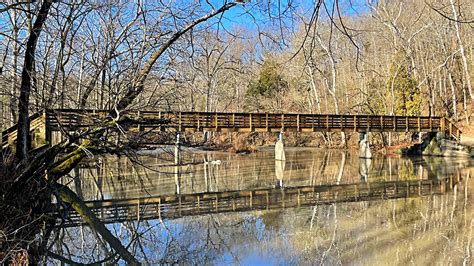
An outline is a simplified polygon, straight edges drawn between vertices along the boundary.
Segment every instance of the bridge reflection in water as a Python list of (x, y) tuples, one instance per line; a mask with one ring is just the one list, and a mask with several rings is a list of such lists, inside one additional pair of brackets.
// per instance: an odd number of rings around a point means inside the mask
[[(184, 166), (178, 166), (180, 170), (174, 173), (176, 166), (163, 164), (162, 159), (146, 158), (148, 167), (154, 163), (160, 162), (160, 171), (145, 171), (139, 167), (130, 169), (117, 178), (114, 174), (127, 167), (116, 165), (106, 167), (104, 163), (101, 169), (97, 170), (98, 176), (91, 179), (83, 178), (83, 183), (75, 187), (76, 191), (81, 191), (88, 205), (101, 221), (106, 223), (163, 218), (176, 218), (188, 216), (218, 213), (294, 208), (336, 203), (410, 198), (443, 193), (451, 190), (461, 179), (460, 170), (468, 166), (470, 161), (447, 161), (443, 158), (407, 160), (386, 158), (382, 157), (374, 160), (360, 160), (355, 156), (341, 152), (330, 151), (321, 154), (314, 150), (300, 155), (294, 151), (288, 153), (288, 162), (278, 166), (266, 153), (241, 157), (234, 155), (215, 153), (201, 153), (204, 163), (193, 162), (190, 158), (196, 159), (195, 154), (183, 156), (189, 163)], [(64, 219), (58, 226), (69, 227), (84, 224), (80, 216), (72, 210), (66, 210)], [(87, 195), (92, 186), (96, 189), (94, 195)], [(83, 170), (92, 171), (85, 165)], [(113, 165), (122, 160), (115, 160)], [(77, 174), (85, 171), (77, 170)]]
[[(449, 190), (461, 180), (458, 174), (456, 179), (407, 181), (392, 181), (369, 183), (297, 187), (265, 189), (242, 191), (231, 191), (215, 193), (201, 193), (182, 195), (174, 195), (128, 199), (88, 201), (86, 205), (105, 223), (112, 223), (145, 219), (168, 218), (177, 218), (185, 216), (242, 211), (278, 209), (336, 203), (379, 200), (416, 197), (437, 194), (442, 194)], [(85, 223), (77, 212), (70, 212), (61, 227), (77, 226)]]

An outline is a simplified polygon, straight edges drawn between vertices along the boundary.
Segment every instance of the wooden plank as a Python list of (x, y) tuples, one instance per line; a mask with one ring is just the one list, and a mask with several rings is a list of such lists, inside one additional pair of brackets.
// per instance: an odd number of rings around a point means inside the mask
[(233, 113), (232, 116), (232, 127), (235, 131), (236, 126), (235, 125), (235, 113)]
[(453, 136), (452, 129), (452, 124), (453, 123), (449, 122), (449, 137), (452, 137)]
[(326, 115), (326, 129), (329, 130), (329, 115)]
[(269, 114), (267, 112), (265, 115), (265, 120), (266, 130), (268, 133), (269, 129), (269, 121), (268, 123), (269, 118)]
[(367, 125), (366, 129), (367, 127), (367, 132), (370, 132), (371, 125), (371, 121), (370, 116), (367, 116)]
[(354, 120), (354, 132), (357, 132), (357, 117), (355, 114), (353, 118)]
[(284, 124), (285, 119), (285, 115), (283, 114), (281, 114), (281, 131), (283, 132), (285, 129), (285, 122)]
[(249, 116), (249, 120), (250, 126), (249, 124), (250, 133), (252, 130), (252, 115), (250, 112)]
[(218, 114), (216, 113), (214, 113), (214, 126), (216, 133), (218, 130)]
[(300, 116), (301, 115), (297, 114), (297, 132), (301, 131), (300, 130)]

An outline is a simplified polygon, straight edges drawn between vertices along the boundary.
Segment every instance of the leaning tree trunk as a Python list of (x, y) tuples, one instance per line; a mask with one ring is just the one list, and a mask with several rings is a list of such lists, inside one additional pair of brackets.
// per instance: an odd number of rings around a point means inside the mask
[(136, 78), (128, 88), (125, 94), (117, 104), (116, 109), (120, 111), (128, 107), (144, 89), (144, 83), (153, 67), (156, 61), (167, 51), (170, 46), (182, 36), (199, 24), (206, 21), (211, 18), (216, 16), (237, 5), (237, 2), (226, 3), (226, 4), (210, 13), (193, 21), (182, 29), (176, 32), (156, 51), (151, 55), (150, 59), (146, 62)]

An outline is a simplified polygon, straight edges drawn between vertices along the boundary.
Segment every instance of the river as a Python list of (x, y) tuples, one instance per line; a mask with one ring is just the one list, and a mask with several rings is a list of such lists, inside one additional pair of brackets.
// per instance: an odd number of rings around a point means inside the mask
[[(286, 148), (286, 162), (275, 161), (273, 149), (266, 148), (252, 154), (235, 154), (195, 149), (183, 149), (176, 166), (172, 147), (129, 157), (108, 157), (92, 158), (79, 166), (64, 182), (79, 194), (106, 225), (139, 260), (150, 264), (163, 263), (198, 264), (311, 264), (328, 265), (351, 264), (387, 265), (414, 264), (473, 264), (473, 189), (474, 161), (462, 158), (421, 157), (408, 158), (388, 157), (376, 154), (372, 160), (360, 160), (355, 152), (304, 148)], [(54, 232), (53, 252), (77, 262), (92, 263), (109, 258), (116, 259), (112, 250), (89, 229), (76, 214), (70, 212)], [(58, 264), (57, 260), (49, 259), (50, 263)]]

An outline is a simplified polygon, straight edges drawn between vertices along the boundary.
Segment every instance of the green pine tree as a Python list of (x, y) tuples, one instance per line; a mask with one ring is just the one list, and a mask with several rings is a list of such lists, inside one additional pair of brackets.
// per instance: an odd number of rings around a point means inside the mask
[(402, 53), (397, 53), (391, 66), (390, 72), (390, 76), (387, 85), (390, 91), (392, 84), (393, 84), (394, 93), (395, 97), (395, 115), (404, 115), (415, 116), (421, 114), (421, 106), (422, 98), (420, 90), (417, 86), (417, 81), (409, 70), (408, 63), (404, 54)]

